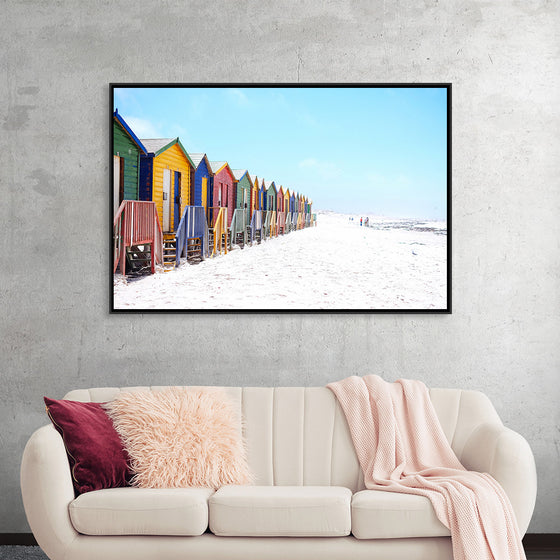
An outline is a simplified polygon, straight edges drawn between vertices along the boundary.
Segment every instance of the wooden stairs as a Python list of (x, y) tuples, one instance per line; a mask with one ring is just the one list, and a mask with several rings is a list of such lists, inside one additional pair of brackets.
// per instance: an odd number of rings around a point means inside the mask
[(245, 245), (245, 240), (246, 232), (245, 235), (243, 231), (240, 232), (236, 232), (235, 237), (234, 244), (238, 245), (241, 249), (243, 249)]
[(163, 264), (163, 252), (162, 233), (155, 203), (150, 201), (123, 200), (117, 211), (113, 221), (113, 274), (120, 267), (120, 272), (123, 276), (129, 274), (136, 276), (155, 272), (155, 266)]
[(176, 240), (175, 233), (163, 233), (163, 262), (164, 270), (171, 270), (175, 268), (176, 264)]
[(190, 264), (199, 264), (203, 260), (202, 247), (202, 239), (199, 237), (192, 238), (188, 238), (186, 251), (187, 261)]
[(136, 277), (151, 273), (151, 244), (146, 244), (142, 245), (134, 245), (126, 248), (126, 274), (132, 277)]
[(229, 245), (229, 230), (225, 230), (221, 235), (221, 244), (219, 241), (214, 248), (214, 242), (215, 230), (214, 228), (209, 228), (208, 232), (209, 240), (209, 247), (214, 249), (213, 255), (218, 252), (223, 253), (227, 253)]

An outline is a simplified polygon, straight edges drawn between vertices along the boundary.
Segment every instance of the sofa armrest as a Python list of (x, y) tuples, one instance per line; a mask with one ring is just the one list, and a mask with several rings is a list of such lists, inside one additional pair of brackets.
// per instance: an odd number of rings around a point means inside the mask
[(497, 422), (481, 423), (468, 438), (460, 458), (461, 462), (467, 469), (490, 474), (502, 486), (510, 501), (516, 516), (521, 534), (525, 534), (529, 524), (535, 505), (537, 489), (536, 467), (533, 454), (527, 441), (519, 434)]
[(62, 438), (51, 424), (39, 429), (32, 434), (24, 450), (21, 467), (20, 478), (23, 502), (28, 522), (37, 541), (41, 547), (51, 559), (63, 558), (67, 548), (78, 534), (73, 527), (70, 520), (68, 506), (75, 496), (68, 459)]

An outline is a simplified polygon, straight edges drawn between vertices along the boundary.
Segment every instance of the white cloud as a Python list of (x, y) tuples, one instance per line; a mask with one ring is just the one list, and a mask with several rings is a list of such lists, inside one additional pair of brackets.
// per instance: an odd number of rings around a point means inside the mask
[(244, 92), (237, 88), (227, 88), (227, 94), (239, 105), (249, 105), (249, 100)]
[(320, 164), (319, 163), (316, 159), (312, 158), (308, 158), (303, 160), (297, 165), (301, 168), (307, 168), (305, 167), (311, 168), (316, 167)]
[(392, 189), (408, 187), (412, 185), (412, 181), (410, 177), (401, 173), (393, 174), (388, 176), (375, 173), (367, 173), (366, 179), (372, 187), (383, 189), (392, 188)]
[(298, 167), (309, 170), (324, 179), (340, 176), (342, 170), (335, 164), (331, 162), (327, 162), (318, 160), (314, 158), (307, 158), (299, 162)]
[(127, 116), (125, 119), (127, 123), (131, 128), (138, 138), (158, 138), (162, 136), (159, 126), (156, 125), (149, 120), (136, 117)]
[(299, 116), (301, 122), (311, 127), (317, 127), (318, 124), (315, 118), (310, 114), (306, 112), (305, 113), (301, 113)]

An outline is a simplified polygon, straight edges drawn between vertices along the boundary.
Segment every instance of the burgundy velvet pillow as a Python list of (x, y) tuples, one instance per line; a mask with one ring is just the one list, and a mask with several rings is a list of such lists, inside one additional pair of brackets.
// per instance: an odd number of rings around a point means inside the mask
[(77, 494), (101, 489), (126, 486), (132, 474), (129, 468), (129, 457), (111, 420), (99, 403), (62, 400), (55, 400), (44, 397), (47, 412), (54, 426), (63, 438), (70, 464), (74, 487)]

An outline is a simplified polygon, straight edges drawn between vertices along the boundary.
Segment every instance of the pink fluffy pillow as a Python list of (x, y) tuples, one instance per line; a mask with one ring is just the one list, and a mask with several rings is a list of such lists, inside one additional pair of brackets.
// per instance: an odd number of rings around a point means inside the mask
[(131, 485), (146, 488), (204, 487), (216, 488), (230, 484), (247, 484), (251, 480), (241, 430), (241, 421), (232, 404), (225, 394), (216, 390), (197, 390), (180, 387), (171, 387), (161, 391), (138, 391), (121, 393), (115, 400), (105, 404), (105, 408), (124, 444), (130, 458), (130, 465), (134, 475), (131, 480)]

